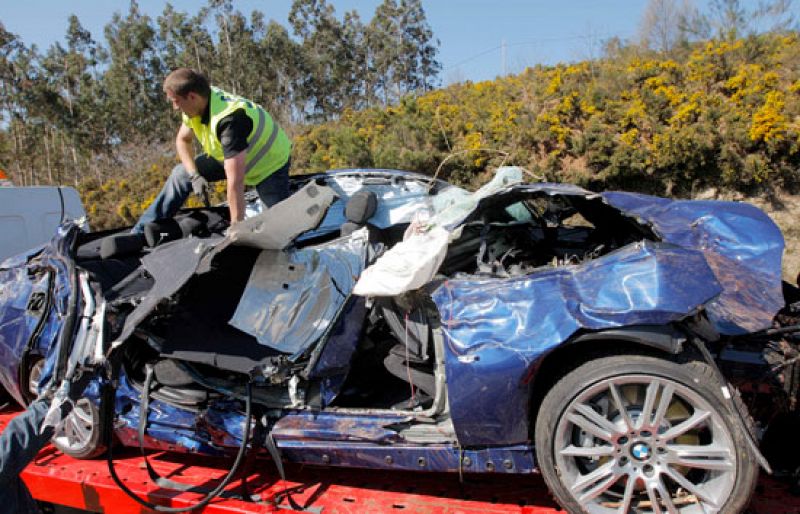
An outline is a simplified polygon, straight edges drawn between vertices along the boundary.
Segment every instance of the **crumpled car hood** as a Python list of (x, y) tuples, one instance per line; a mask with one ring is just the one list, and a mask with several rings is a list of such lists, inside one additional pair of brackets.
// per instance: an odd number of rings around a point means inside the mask
[(446, 280), (432, 295), (442, 315), (443, 327), (452, 351), (463, 359), (467, 354), (494, 346), (515, 348), (526, 362), (531, 363), (534, 356), (561, 343), (581, 328), (596, 330), (636, 324), (662, 324), (681, 319), (721, 292), (721, 288), (701, 252), (648, 241), (628, 246), (583, 265), (547, 269), (530, 275), (509, 279)]
[[(493, 444), (501, 431), (506, 441), (524, 441), (529, 438), (527, 381), (531, 368), (539, 358), (567, 341), (581, 330), (602, 330), (628, 326), (665, 325), (704, 310), (718, 331), (728, 335), (768, 328), (783, 303), (780, 274), (783, 239), (775, 224), (761, 211), (749, 205), (726, 202), (675, 201), (625, 193), (594, 194), (576, 187), (553, 184), (516, 185), (506, 190), (598, 198), (649, 228), (661, 241), (643, 241), (631, 244), (581, 264), (537, 269), (534, 273), (510, 278), (469, 278), (444, 280), (431, 294), (441, 314), (441, 327), (446, 345), (445, 360), (448, 387), (460, 393), (450, 399), (451, 416), (457, 427), (458, 439), (465, 444)], [(485, 394), (485, 383), (505, 383), (501, 396)], [(482, 401), (482, 417), (476, 420), (472, 412)]]
[(732, 335), (769, 328), (775, 315), (784, 305), (781, 276), (784, 241), (781, 231), (763, 211), (747, 203), (712, 201), (676, 201), (633, 193), (609, 192), (601, 195), (609, 204), (647, 223), (664, 241), (701, 252), (722, 288), (721, 294), (706, 306), (708, 316), (721, 333)]

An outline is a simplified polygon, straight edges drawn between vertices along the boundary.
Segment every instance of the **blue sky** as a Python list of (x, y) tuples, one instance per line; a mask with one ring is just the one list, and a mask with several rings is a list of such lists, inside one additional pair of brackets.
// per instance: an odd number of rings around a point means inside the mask
[[(635, 38), (647, 0), (422, 0), (428, 19), (435, 35), (440, 40), (439, 59), (443, 66), (441, 77), (443, 84), (466, 80), (477, 81), (491, 79), (504, 73), (515, 73), (531, 65), (581, 60), (598, 56), (604, 39), (615, 35), (623, 39)], [(104, 41), (103, 28), (115, 12), (128, 12), (128, 0), (4, 0), (0, 4), (0, 20), (7, 30), (20, 36), (26, 45), (36, 44), (41, 50), (62, 39), (66, 30), (68, 15), (75, 13), (96, 41)], [(248, 16), (255, 9), (286, 26), (291, 0), (234, 0), (234, 7)], [(346, 11), (357, 10), (363, 21), (369, 20), (380, 0), (330, 0), (340, 18)], [(165, 2), (153, 0), (139, 0), (140, 10), (155, 18), (162, 12)], [(194, 14), (204, 2), (185, 0), (172, 0), (172, 4), (176, 9)]]

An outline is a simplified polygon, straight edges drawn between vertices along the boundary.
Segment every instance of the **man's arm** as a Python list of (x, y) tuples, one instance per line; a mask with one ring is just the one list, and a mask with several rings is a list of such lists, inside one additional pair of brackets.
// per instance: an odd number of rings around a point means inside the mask
[(36, 400), (26, 410), (12, 419), (0, 435), (0, 486), (4, 489), (11, 483), (18, 478), (19, 473), (28, 465), (42, 448), (48, 443), (54, 432), (51, 426), (42, 433), (39, 433), (39, 428), (48, 412), (49, 404), (46, 400)]
[(244, 219), (245, 207), (244, 193), (245, 185), (244, 181), (246, 152), (242, 151), (232, 157), (224, 159), (223, 163), (227, 181), (227, 200), (229, 205), (231, 224), (235, 223)]
[(175, 143), (178, 156), (185, 169), (191, 174), (197, 173), (194, 157), (193, 143), (193, 133), (191, 129), (185, 125), (181, 124), (177, 134)]

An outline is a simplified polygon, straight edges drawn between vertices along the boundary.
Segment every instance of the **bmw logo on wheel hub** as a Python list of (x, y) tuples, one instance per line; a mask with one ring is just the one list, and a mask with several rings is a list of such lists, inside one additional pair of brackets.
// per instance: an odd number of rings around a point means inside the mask
[(631, 449), (631, 455), (636, 459), (640, 461), (646, 460), (650, 457), (651, 453), (651, 449), (647, 444), (643, 443), (636, 443)]

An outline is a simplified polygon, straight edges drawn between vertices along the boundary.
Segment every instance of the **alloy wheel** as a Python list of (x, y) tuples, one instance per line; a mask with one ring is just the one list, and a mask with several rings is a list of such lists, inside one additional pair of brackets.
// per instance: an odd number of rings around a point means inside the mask
[(736, 484), (736, 454), (732, 436), (717, 409), (690, 387), (667, 378), (649, 375), (623, 375), (602, 380), (581, 391), (569, 404), (558, 421), (554, 441), (554, 455), (561, 481), (585, 511), (591, 513), (661, 512), (672, 513), (718, 513)]

